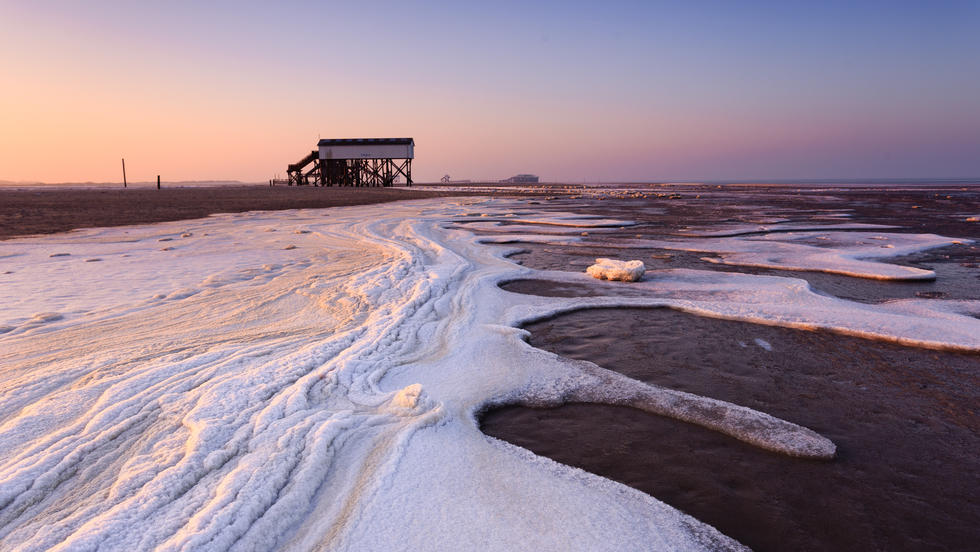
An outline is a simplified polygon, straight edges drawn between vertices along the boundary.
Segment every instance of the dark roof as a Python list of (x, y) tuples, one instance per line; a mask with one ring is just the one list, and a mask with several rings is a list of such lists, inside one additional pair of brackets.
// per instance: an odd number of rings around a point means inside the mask
[(332, 139), (320, 139), (317, 146), (361, 145), (414, 145), (414, 139), (410, 137), (408, 138), (354, 138)]

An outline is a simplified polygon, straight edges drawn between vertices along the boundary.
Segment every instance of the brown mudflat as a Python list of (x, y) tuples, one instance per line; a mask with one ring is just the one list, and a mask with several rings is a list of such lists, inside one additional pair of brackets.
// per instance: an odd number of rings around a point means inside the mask
[[(816, 430), (838, 444), (838, 457), (830, 462), (805, 461), (773, 454), (699, 427), (621, 407), (575, 404), (549, 409), (506, 407), (484, 413), (483, 431), (556, 460), (621, 482), (655, 496), (758, 550), (977, 550), (980, 536), (980, 355), (926, 350), (844, 336), (705, 318), (665, 309), (600, 309), (574, 312), (528, 326), (532, 344), (567, 357), (588, 360), (646, 382), (748, 406)], [(936, 282), (888, 283), (817, 273), (764, 270), (706, 263), (695, 253), (608, 248), (616, 240), (639, 237), (668, 238), (691, 227), (708, 230), (726, 225), (769, 224), (777, 218), (796, 223), (830, 224), (845, 222), (892, 224), (895, 232), (926, 232), (977, 240), (980, 230), (970, 213), (980, 213), (980, 189), (873, 190), (711, 189), (702, 186), (663, 198), (558, 201), (541, 206), (640, 221), (638, 226), (588, 234), (583, 247), (519, 244), (526, 251), (511, 258), (533, 268), (581, 271), (597, 256), (644, 260), (649, 269), (676, 268), (733, 271), (803, 278), (822, 293), (869, 303), (906, 298), (980, 299), (980, 247), (972, 242), (889, 261), (936, 270)], [(591, 286), (524, 280), (503, 285), (510, 291), (549, 296), (595, 295)], [(633, 294), (625, 283), (621, 294)]]
[(842, 336), (704, 318), (665, 309), (601, 309), (575, 312), (529, 326), (532, 344), (568, 357), (589, 360), (642, 381), (744, 405), (812, 428), (838, 444), (838, 458), (829, 462), (804, 461), (770, 453), (709, 430), (623, 407), (572, 404), (553, 409), (508, 407), (489, 412), (482, 418), (484, 432), (551, 458), (621, 482), (648, 493), (688, 513), (757, 550), (971, 550), (980, 542), (980, 417), (980, 355), (937, 352)]
[[(980, 220), (980, 187), (904, 189), (846, 188), (830, 190), (798, 189), (783, 187), (716, 187), (702, 185), (681, 188), (668, 199), (657, 197), (649, 190), (643, 190), (648, 196), (638, 199), (608, 198), (588, 201), (563, 198), (539, 204), (536, 209), (568, 211), (634, 221), (640, 224), (619, 229), (591, 230), (576, 247), (523, 243), (517, 244), (526, 252), (512, 255), (512, 259), (532, 268), (581, 272), (598, 257), (643, 260), (649, 270), (683, 268), (790, 277), (804, 279), (818, 292), (854, 301), (871, 303), (904, 298), (980, 299)], [(637, 239), (669, 240), (698, 230), (709, 231), (760, 224), (778, 229), (778, 221), (813, 226), (856, 223), (894, 226), (888, 229), (866, 229), (869, 235), (885, 232), (931, 233), (974, 241), (882, 261), (932, 270), (938, 275), (935, 281), (885, 282), (818, 272), (790, 271), (712, 263), (703, 259), (717, 255), (665, 249), (611, 248), (611, 244)]]
[(195, 187), (107, 189), (101, 188), (75, 189), (70, 188), (0, 189), (0, 239), (21, 235), (56, 233), (78, 228), (128, 225), (198, 218), (217, 213), (229, 213), (256, 210), (281, 210), (360, 205), (402, 200), (467, 194), (462, 192), (410, 190), (385, 188), (348, 188), (237, 186), (215, 186), (211, 187)]

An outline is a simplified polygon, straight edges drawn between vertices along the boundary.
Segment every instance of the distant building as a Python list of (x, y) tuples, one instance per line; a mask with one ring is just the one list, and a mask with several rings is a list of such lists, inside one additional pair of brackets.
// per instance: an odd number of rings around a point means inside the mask
[(501, 182), (506, 183), (538, 183), (540, 178), (536, 175), (530, 174), (519, 174), (514, 176), (507, 179), (502, 180)]

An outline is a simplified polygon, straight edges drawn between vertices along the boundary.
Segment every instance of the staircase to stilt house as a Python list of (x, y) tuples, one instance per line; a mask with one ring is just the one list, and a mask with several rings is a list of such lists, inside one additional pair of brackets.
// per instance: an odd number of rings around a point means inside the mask
[[(318, 151), (313, 150), (309, 154), (296, 163), (291, 164), (287, 166), (288, 185), (318, 185), (320, 178), (320, 164), (318, 156)], [(311, 165), (309, 169), (306, 168)]]

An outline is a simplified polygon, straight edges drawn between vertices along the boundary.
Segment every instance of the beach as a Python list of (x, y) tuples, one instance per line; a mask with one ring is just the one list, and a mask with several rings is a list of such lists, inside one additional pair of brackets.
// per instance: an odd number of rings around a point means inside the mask
[(19, 235), (46, 234), (84, 228), (138, 224), (199, 218), (217, 213), (230, 213), (259, 210), (307, 209), (370, 204), (392, 201), (467, 194), (467, 192), (444, 192), (414, 188), (330, 188), (304, 187), (230, 186), (215, 187), (165, 187), (159, 190), (144, 187), (131, 189), (96, 187), (22, 187), (0, 188), (0, 239)]
[[(204, 188), (161, 190), (0, 190), (0, 238), (6, 238), (8, 306), (2, 325), (7, 382), (0, 395), (7, 412), (0, 440), (16, 452), (1, 469), (0, 544), (44, 547), (38, 528), (79, 545), (193, 547), (211, 539), (233, 546), (361, 549), (401, 542), (436, 550), (481, 544), (489, 549), (584, 547), (686, 549), (820, 550), (967, 549), (980, 537), (978, 404), (980, 351), (980, 187), (921, 184), (895, 187), (677, 184), (420, 189)], [(599, 282), (583, 275), (597, 257), (644, 261), (647, 272), (640, 282)], [(150, 500), (147, 487), (182, 484), (188, 492), (145, 511), (129, 503)], [(724, 411), (724, 424), (665, 405), (691, 400), (695, 411)], [(128, 522), (154, 529), (140, 541), (110, 532)], [(111, 465), (128, 474), (123, 484), (96, 475)], [(112, 508), (79, 497), (104, 488)], [(41, 413), (38, 405), (78, 401), (56, 413)], [(171, 471), (149, 467), (151, 445)], [(770, 423), (788, 438), (746, 429)], [(80, 471), (62, 472), (68, 457), (81, 458)], [(36, 367), (51, 369), (41, 381), (27, 385)], [(105, 398), (110, 389), (125, 397), (117, 408)], [(85, 505), (62, 519), (72, 499)], [(75, 429), (37, 435), (36, 427)], [(67, 296), (60, 287), (71, 280), (78, 288)], [(234, 532), (211, 520), (233, 519)], [(230, 396), (227, 412), (213, 398)]]

